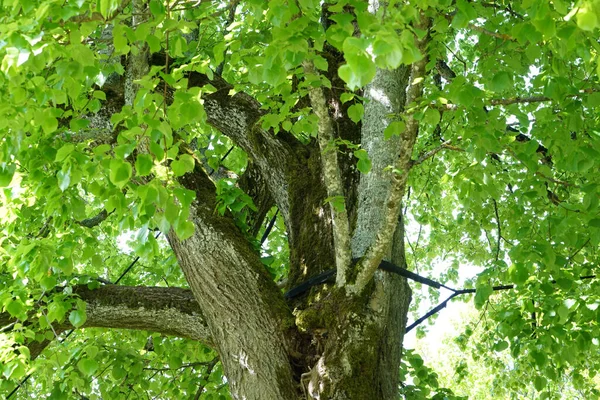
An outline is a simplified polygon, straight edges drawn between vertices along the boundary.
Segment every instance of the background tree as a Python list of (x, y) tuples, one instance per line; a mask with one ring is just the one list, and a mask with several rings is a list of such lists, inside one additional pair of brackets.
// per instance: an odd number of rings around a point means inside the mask
[[(600, 236), (598, 212), (598, 39), (600, 2), (365, 1), (257, 0), (220, 2), (143, 0), (55, 1), (33, 2), (5, 0), (0, 13), (0, 105), (2, 213), (1, 258), (2, 390), (13, 396), (16, 384), (35, 374), (17, 396), (50, 395), (55, 398), (125, 398), (131, 396), (163, 398), (231, 396), (249, 399), (394, 399), (399, 397), (401, 349), (412, 292), (405, 277), (440, 288), (454, 285), (466, 261), (486, 268), (469, 282), (476, 306), (485, 310), (489, 329), (479, 351), (507, 351), (544, 398), (552, 396), (549, 382), (570, 374), (576, 388), (593, 397), (598, 390), (585, 384), (598, 368), (598, 283), (593, 279)], [(404, 222), (421, 229), (405, 255)], [(431, 282), (429, 265), (442, 258), (449, 266)], [(512, 289), (491, 297), (497, 285)]]

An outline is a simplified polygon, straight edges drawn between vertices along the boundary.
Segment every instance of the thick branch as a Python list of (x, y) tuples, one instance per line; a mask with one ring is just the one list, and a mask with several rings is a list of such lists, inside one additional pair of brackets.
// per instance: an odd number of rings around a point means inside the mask
[(214, 185), (198, 163), (193, 171), (179, 178), (179, 182), (186, 188), (196, 192), (196, 199), (190, 207), (190, 218), (194, 225), (195, 233), (183, 241), (171, 230), (168, 235), (168, 239), (194, 295), (203, 311), (217, 350), (223, 363), (233, 396), (243, 395), (249, 399), (271, 399), (294, 398), (295, 391), (289, 359), (288, 343), (293, 317), (281, 293), (262, 264), (258, 253), (229, 216), (215, 213), (216, 197)]
[(261, 128), (259, 122), (264, 113), (260, 108), (260, 104), (252, 97), (241, 91), (233, 95), (228, 94), (233, 87), (220, 77), (216, 76), (211, 80), (205, 75), (197, 73), (191, 73), (189, 80), (189, 86), (203, 86), (209, 84), (218, 89), (215, 93), (203, 96), (204, 106), (207, 116), (207, 122), (212, 126), (228, 137), (245, 151), (253, 162), (267, 184), (272, 196), (285, 219), (288, 220), (289, 216), (290, 203), (288, 191), (287, 167), (294, 164), (290, 161), (294, 152), (292, 148), (298, 142), (292, 136), (283, 132), (276, 136)]
[[(335, 249), (336, 265), (338, 271), (337, 282), (339, 286), (344, 286), (346, 279), (346, 273), (349, 266), (351, 257), (350, 244), (350, 230), (344, 193), (336, 149), (332, 147), (334, 136), (334, 129), (323, 92), (321, 87), (311, 87), (308, 92), (314, 111), (318, 118), (318, 137), (323, 173), (328, 196), (330, 200), (330, 207), (333, 223), (333, 232)], [(306, 75), (318, 75), (311, 61), (305, 61), (303, 65)]]
[[(153, 287), (136, 287), (113, 285), (106, 285), (94, 290), (89, 290), (85, 284), (74, 288), (74, 292), (86, 303), (86, 310), (87, 320), (82, 328), (100, 327), (108, 328), (144, 330), (205, 342), (208, 346), (215, 346), (209, 332), (202, 312), (190, 290), (173, 287), (169, 288)], [(50, 342), (46, 341), (42, 343), (32, 342), (28, 344), (32, 359), (36, 358)], [(0, 327), (5, 327), (15, 322), (14, 318), (7, 313), (0, 313)], [(68, 320), (53, 327), (57, 334), (74, 328)]]
[[(412, 163), (411, 156), (418, 133), (419, 123), (411, 112), (406, 118), (406, 127), (401, 136), (399, 152), (392, 176), (392, 184), (386, 202), (386, 214), (384, 219), (377, 230), (377, 236), (375, 240), (367, 250), (363, 260), (359, 265), (359, 270), (355, 283), (347, 288), (350, 292), (359, 293), (369, 282), (389, 248), (393, 236), (396, 228), (401, 207), (401, 201), (405, 191), (409, 171)], [(427, 61), (426, 50), (429, 35), (416, 43), (423, 58), (412, 65), (410, 83), (407, 93), (405, 110), (408, 110), (421, 97), (423, 89), (423, 82), (426, 72)], [(429, 26), (429, 19), (422, 15), (417, 28), (427, 30)]]

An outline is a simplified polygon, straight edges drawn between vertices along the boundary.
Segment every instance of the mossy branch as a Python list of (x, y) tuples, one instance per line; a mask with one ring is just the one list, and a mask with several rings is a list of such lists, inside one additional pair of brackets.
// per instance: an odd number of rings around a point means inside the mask
[[(328, 197), (337, 199), (336, 203), (330, 202), (330, 206), (333, 223), (333, 230), (338, 286), (343, 286), (346, 281), (347, 270), (351, 262), (350, 229), (339, 164), (335, 148), (330, 148), (334, 138), (333, 125), (322, 88), (312, 86), (309, 90), (309, 96), (314, 112), (318, 118), (318, 140), (324, 179)], [(303, 63), (304, 71), (307, 75), (318, 75), (312, 62), (308, 60)]]

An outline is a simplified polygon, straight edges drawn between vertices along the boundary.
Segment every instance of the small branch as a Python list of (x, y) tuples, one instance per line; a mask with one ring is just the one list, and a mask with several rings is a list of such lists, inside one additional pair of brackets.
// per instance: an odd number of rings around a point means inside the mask
[(568, 258), (569, 262), (570, 261), (586, 246), (591, 240), (591, 238), (588, 238), (586, 242), (571, 255)]
[(507, 41), (516, 41), (516, 39), (509, 35), (491, 31), (479, 26), (473, 24), (469, 24), (468, 27), (469, 28), (476, 31), (484, 34), (490, 36)]
[(497, 203), (495, 199), (492, 199), (494, 207), (495, 215), (497, 223), (498, 235), (497, 242), (496, 256), (495, 258), (497, 262), (499, 259), (499, 255), (500, 251), (502, 234), (501, 231), (501, 223), (498, 211)]
[(497, 9), (505, 12), (516, 18), (520, 19), (524, 19), (524, 17), (518, 13), (514, 11), (508, 6), (505, 7), (502, 5), (497, 4), (493, 3), (481, 3), (480, 2), (481, 6), (491, 8)]
[(448, 140), (440, 145), (440, 146), (423, 154), (416, 160), (411, 162), (411, 166), (419, 165), (436, 154), (442, 150), (446, 149), (461, 152), (465, 152), (465, 150), (461, 148), (451, 145), (451, 140)]
[[(218, 362), (220, 358), (216, 357), (214, 359), (207, 364), (206, 370), (202, 376), (201, 380), (208, 381), (208, 380), (213, 369)], [(206, 384), (200, 384), (196, 393), (194, 397), (194, 400), (199, 400), (201, 395), (203, 392), (205, 388)]]
[(102, 211), (95, 216), (81, 221), (76, 221), (76, 223), (84, 227), (88, 228), (92, 228), (98, 225), (102, 222), (107, 219), (107, 218), (110, 214), (104, 209)]
[(566, 187), (571, 187), (575, 186), (575, 185), (569, 182), (560, 180), (550, 177), (547, 176), (541, 172), (539, 172), (539, 171), (534, 174), (542, 178), (556, 184), (559, 184)]
[(147, 367), (143, 368), (143, 370), (154, 371), (164, 372), (165, 371), (172, 371), (182, 369), (190, 368), (200, 366), (214, 366), (213, 361), (216, 365), (215, 359), (212, 360), (207, 362), (197, 362), (182, 364), (180, 367), (176, 368), (157, 368)]
[[(514, 97), (501, 99), (491, 99), (487, 101), (486, 105), (493, 106), (498, 106), (503, 105), (503, 106), (515, 104), (524, 104), (544, 102), (555, 101), (555, 100), (549, 97), (545, 96), (533, 96), (525, 97), (518, 96)], [(592, 88), (588, 89), (580, 90), (577, 94), (573, 94), (565, 96), (567, 98), (574, 98), (579, 97), (585, 94), (588, 94), (600, 92), (600, 88)], [(448, 111), (454, 111), (458, 109), (458, 106), (454, 104), (447, 104), (438, 106), (441, 110)]]
[[(336, 262), (336, 267), (338, 271), (337, 280), (339, 286), (343, 286), (346, 281), (346, 273), (351, 261), (350, 230), (339, 165), (336, 151), (329, 148), (334, 139), (333, 125), (323, 91), (320, 87), (310, 87), (309, 96), (314, 112), (318, 118), (318, 140), (325, 184), (328, 198), (340, 198), (341, 206), (334, 207), (331, 202), (330, 206), (333, 222), (333, 231)], [(302, 64), (306, 75), (318, 75), (311, 60), (305, 60)]]

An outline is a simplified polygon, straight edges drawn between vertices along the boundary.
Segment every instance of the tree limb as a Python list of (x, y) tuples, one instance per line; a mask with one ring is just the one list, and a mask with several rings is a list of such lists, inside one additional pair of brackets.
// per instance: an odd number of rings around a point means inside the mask
[[(99, 327), (104, 328), (144, 330), (200, 341), (212, 347), (214, 343), (205, 321), (203, 313), (190, 290), (173, 287), (166, 288), (160, 287), (138, 287), (114, 285), (104, 285), (94, 290), (88, 289), (87, 285), (79, 285), (72, 290), (86, 303), (86, 322), (81, 328)], [(35, 359), (51, 341), (31, 342), (27, 344), (31, 354), (31, 359)], [(74, 328), (67, 319), (63, 322), (52, 326), (57, 335)], [(16, 319), (6, 312), (0, 314), (0, 326), (5, 327), (15, 323)]]
[(261, 128), (259, 122), (261, 118), (265, 113), (258, 102), (248, 94), (241, 92), (230, 95), (231, 85), (220, 77), (216, 76), (211, 80), (204, 74), (193, 72), (189, 74), (188, 87), (211, 85), (215, 87), (218, 91), (203, 96), (204, 106), (207, 116), (207, 123), (214, 127), (229, 138), (246, 152), (257, 168), (267, 184), (272, 196), (285, 219), (289, 220), (290, 199), (287, 189), (288, 185), (287, 167), (294, 164), (289, 160), (294, 157), (293, 146), (300, 144), (294, 137), (284, 132), (276, 136)]
[[(386, 202), (386, 215), (377, 231), (377, 238), (367, 250), (362, 262), (358, 264), (359, 269), (356, 281), (346, 289), (357, 294), (365, 287), (372, 277), (388, 249), (395, 231), (401, 207), (401, 201), (404, 194), (411, 165), (411, 159), (412, 153), (419, 129), (419, 122), (414, 118), (414, 114), (410, 113), (406, 117), (406, 127), (401, 136), (399, 152), (392, 176), (392, 184)], [(412, 64), (410, 83), (407, 91), (405, 111), (411, 108), (422, 95), (424, 78), (426, 74), (427, 54), (426, 47), (430, 38), (427, 34), (423, 39), (417, 41), (417, 47), (424, 58)], [(425, 31), (429, 29), (430, 19), (422, 15), (416, 27)]]
[[(346, 204), (336, 149), (331, 147), (334, 137), (334, 131), (333, 126), (323, 91), (321, 87), (311, 87), (308, 92), (314, 111), (318, 118), (318, 137), (323, 173), (328, 197), (336, 201), (330, 201), (330, 208), (333, 221), (333, 233), (335, 250), (336, 266), (338, 271), (337, 278), (338, 286), (343, 286), (346, 281), (346, 274), (351, 259), (350, 230)], [(318, 75), (311, 61), (304, 61), (303, 65), (306, 75)]]
[(84, 227), (88, 228), (92, 228), (98, 225), (106, 219), (109, 215), (109, 214), (104, 208), (102, 211), (93, 217), (85, 219), (81, 221), (77, 221), (76, 223)]
[(465, 150), (461, 148), (451, 145), (451, 141), (449, 140), (440, 145), (440, 146), (427, 152), (422, 154), (419, 158), (411, 163), (412, 166), (418, 165), (422, 163), (436, 154), (442, 150), (447, 149), (455, 151), (464, 152)]

